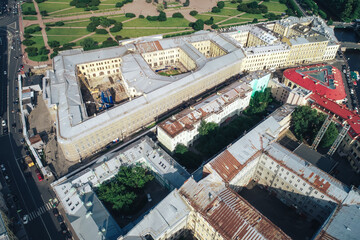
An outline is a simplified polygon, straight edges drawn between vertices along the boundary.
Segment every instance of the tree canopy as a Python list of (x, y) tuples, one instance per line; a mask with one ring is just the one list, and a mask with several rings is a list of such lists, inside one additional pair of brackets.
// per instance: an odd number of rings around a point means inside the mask
[(212, 122), (207, 122), (203, 120), (202, 120), (198, 129), (199, 135), (204, 136), (208, 134), (212, 131), (216, 130), (218, 127), (218, 125), (216, 123)]
[[(304, 139), (308, 141), (309, 144), (313, 144), (312, 143), (321, 127), (326, 118), (326, 115), (318, 112), (316, 110), (312, 109), (308, 106), (299, 106), (293, 113), (291, 117), (291, 121), (290, 128), (296, 137), (301, 141)], [(320, 146), (325, 148), (330, 146), (335, 140), (338, 134), (338, 131), (334, 123), (331, 123), (324, 135), (323, 139), (320, 143)]]
[(147, 182), (151, 181), (154, 177), (145, 169), (139, 166), (134, 166), (132, 167), (120, 167), (119, 171), (115, 177), (111, 181), (102, 184), (96, 189), (99, 199), (103, 201), (112, 206), (113, 210), (125, 210), (129, 209), (136, 199), (138, 190), (143, 188)]

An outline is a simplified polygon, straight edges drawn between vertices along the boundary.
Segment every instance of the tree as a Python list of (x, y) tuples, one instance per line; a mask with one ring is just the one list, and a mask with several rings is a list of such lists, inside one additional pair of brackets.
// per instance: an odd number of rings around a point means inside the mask
[(111, 38), (108, 39), (104, 41), (103, 42), (101, 46), (101, 47), (105, 47), (118, 46), (118, 43)]
[(48, 60), (48, 56), (47, 55), (43, 55), (40, 57), (40, 61), (47, 61)]
[(42, 16), (48, 16), (48, 14), (46, 10), (40, 12)]
[(112, 28), (110, 28), (110, 32), (118, 32), (122, 30), (123, 24), (121, 22), (117, 22), (117, 24), (116, 22)]
[(127, 13), (126, 12), (125, 17), (130, 18), (136, 17), (137, 16), (133, 13)]
[(197, 21), (191, 24), (191, 27), (196, 31), (203, 30), (204, 28), (204, 21), (200, 19), (197, 20)]
[(37, 56), (38, 54), (38, 48), (34, 47), (28, 47), (24, 50), (29, 54), (27, 55), (31, 57), (32, 56)]
[(222, 1), (220, 1), (217, 3), (217, 7), (220, 9), (223, 9), (225, 5), (226, 4)]
[(327, 15), (324, 11), (320, 10), (318, 12), (320, 17), (324, 19), (328, 18), (327, 17)]
[(136, 167), (120, 167), (120, 169), (117, 175), (116, 176), (116, 180), (121, 183), (130, 188), (136, 189), (143, 188), (147, 182), (151, 181), (154, 177), (150, 174), (148, 174), (146, 169), (138, 166), (134, 166)]
[(107, 34), (108, 33), (106, 29), (97, 29), (95, 30), (96, 34)]
[(98, 25), (92, 22), (90, 23), (89, 23), (87, 27), (87, 31), (92, 32), (94, 32), (96, 29)]
[(221, 10), (217, 7), (213, 7), (211, 12), (215, 13), (219, 13)]
[(36, 41), (25, 39), (27, 40), (25, 40), (21, 43), (26, 46), (30, 46), (36, 43), (34, 42)]
[(44, 46), (40, 48), (38, 52), (39, 55), (47, 55), (50, 51)]
[(263, 91), (265, 92), (256, 92), (250, 101), (249, 106), (244, 112), (247, 115), (251, 115), (262, 114), (265, 112), (266, 108), (271, 101), (272, 103), (271, 90), (270, 88), (267, 88)]
[(186, 154), (184, 153), (188, 152), (188, 148), (184, 145), (180, 143), (181, 144), (177, 144), (175, 148), (175, 153), (178, 154)]
[(160, 12), (158, 17), (158, 21), (166, 21), (167, 19), (165, 12)]
[(109, 27), (111, 24), (110, 20), (106, 18), (101, 18), (100, 21), (100, 25), (104, 27)]
[(84, 49), (85, 50), (93, 49), (96, 48), (97, 44), (98, 43), (91, 38), (86, 38), (81, 42), (80, 43), (80, 44)]
[(122, 6), (124, 5), (123, 2), (117, 2), (115, 5), (116, 8), (124, 7)]
[(185, 7), (189, 6), (190, 2), (191, 1), (187, 0), (183, 3), (184, 8)]
[(172, 17), (175, 18), (184, 18), (184, 16), (179, 12), (177, 12), (173, 14)]
[(192, 12), (191, 10), (189, 14), (192, 16), (195, 16), (199, 13), (197, 11), (193, 10)]
[(254, 18), (252, 22), (253, 23), (258, 23), (258, 19), (256, 18)]
[(336, 129), (336, 125), (332, 122), (329, 126), (322, 139), (320, 143), (320, 146), (324, 148), (328, 148), (329, 147), (333, 144), (337, 137), (339, 133), (337, 127)]
[(64, 24), (64, 22), (60, 21), (59, 21), (55, 23), (55, 26), (63, 26)]
[(211, 27), (213, 29), (218, 29), (220, 27), (216, 24), (212, 24)]
[(207, 135), (211, 132), (217, 129), (218, 127), (218, 125), (217, 124), (213, 122), (209, 122), (207, 123), (206, 121), (202, 120), (200, 123), (200, 125), (198, 129), (199, 135), (203, 136)]

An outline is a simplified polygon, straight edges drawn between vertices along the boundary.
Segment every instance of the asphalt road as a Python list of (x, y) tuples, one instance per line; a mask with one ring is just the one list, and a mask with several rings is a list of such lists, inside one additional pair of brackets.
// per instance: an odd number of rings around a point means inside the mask
[[(45, 207), (54, 194), (51, 191), (47, 180), (39, 182), (34, 172), (35, 166), (30, 170), (25, 168), (22, 161), (25, 154), (24, 146), (19, 142), (23, 137), (19, 130), (22, 128), (20, 116), (17, 112), (19, 106), (15, 101), (18, 96), (18, 91), (16, 88), (18, 85), (17, 77), (19, 68), (21, 63), (21, 56), (18, 27), (18, 18), (17, 14), (11, 13), (0, 15), (0, 36), (1, 40), (0, 51), (0, 111), (0, 117), (7, 122), (8, 133), (4, 132), (4, 127), (1, 127), (0, 146), (1, 155), (0, 158), (0, 163), (5, 165), (6, 170), (1, 172), (0, 177), (0, 181), (3, 187), (3, 191), (5, 199), (9, 208), (9, 218), (13, 220), (14, 225), (13, 229), (15, 234), (21, 239), (64, 239), (59, 226), (49, 206)], [(31, 219), (27, 224), (23, 225), (21, 219), (24, 214), (32, 215)], [(16, 1), (10, 0), (6, 3), (12, 7)], [(9, 180), (5, 181), (4, 176), (8, 176)], [(13, 123), (17, 126), (12, 127)]]

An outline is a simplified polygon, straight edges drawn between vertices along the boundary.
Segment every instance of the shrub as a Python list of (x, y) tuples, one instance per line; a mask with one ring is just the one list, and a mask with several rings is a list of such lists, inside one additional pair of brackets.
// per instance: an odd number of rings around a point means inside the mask
[(40, 61), (47, 61), (48, 60), (48, 56), (46, 55), (44, 55), (40, 57)]
[(215, 24), (211, 25), (212, 30), (213, 29), (215, 29), (219, 28), (217, 24)]
[(211, 12), (215, 13), (219, 13), (221, 10), (217, 7), (213, 7)]
[(204, 23), (207, 25), (212, 25), (214, 21), (213, 17), (210, 17), (210, 19), (206, 20)]
[(140, 20), (141, 19), (144, 19), (145, 18), (144, 15), (139, 15)]
[(130, 18), (136, 17), (137, 16), (133, 13), (127, 13), (126, 12), (125, 17)]
[(222, 1), (220, 1), (217, 3), (217, 7), (220, 9), (223, 9), (225, 5), (226, 4)]
[(32, 35), (28, 33), (26, 33), (23, 35), (25, 39), (28, 39), (32, 37)]
[(92, 22), (89, 24), (88, 23), (87, 30), (87, 31), (92, 32), (94, 32), (96, 30), (97, 26), (97, 25)]
[(42, 11), (39, 13), (43, 16), (48, 16), (48, 14), (46, 10)]
[(183, 3), (184, 8), (185, 7), (189, 6), (190, 2), (191, 1), (187, 0)]
[(77, 44), (75, 43), (65, 43), (67, 44), (63, 44), (63, 46), (61, 50), (66, 50), (73, 49), (71, 48)]
[(37, 56), (38, 54), (38, 48), (34, 47), (28, 47), (24, 50), (28, 53), (28, 56)]
[(107, 34), (108, 32), (104, 29), (97, 29), (95, 30), (96, 34)]
[(47, 26), (45, 27), (45, 31), (47, 31), (51, 30), (51, 27)]
[(191, 16), (195, 16), (199, 13), (198, 12), (194, 10), (189, 13)]
[(55, 58), (54, 57), (58, 55), (58, 52), (56, 51), (54, 51), (50, 56), (51, 59)]
[(21, 43), (26, 46), (30, 46), (36, 43), (34, 42), (36, 41), (25, 39), (27, 40), (25, 40)]
[(164, 12), (160, 12), (158, 17), (158, 21), (166, 21), (167, 19), (166, 14)]
[(102, 43), (101, 47), (105, 47), (118, 46), (118, 43), (111, 38), (106, 40)]
[(41, 31), (41, 27), (39, 26), (37, 26), (34, 28), (35, 32)]
[(92, 10), (88, 7), (84, 8), (84, 11), (88, 11)]
[(151, 0), (146, 0), (146, 3), (151, 3), (153, 1)]
[(119, 8), (122, 7), (123, 7), (124, 3), (122, 2), (117, 2), (115, 5), (115, 7)]
[(177, 12), (173, 14), (172, 17), (175, 18), (184, 18), (184, 17), (181, 13)]
[(157, 21), (158, 20), (158, 16), (148, 16), (145, 18), (149, 21)]
[(60, 46), (60, 43), (58, 41), (54, 40), (55, 41), (49, 41), (48, 44), (51, 48), (55, 48)]
[(96, 6), (92, 6), (91, 9), (93, 11), (99, 10), (100, 9)]
[(190, 26), (196, 31), (203, 30), (204, 28), (204, 21), (200, 19), (199, 19)]
[(110, 32), (120, 32), (118, 31), (122, 30), (123, 24), (121, 22), (117, 22), (111, 29), (110, 27)]
[(40, 48), (38, 52), (39, 55), (47, 55), (50, 51), (44, 46)]
[(64, 22), (60, 21), (58, 22), (57, 23), (56, 21), (55, 26), (63, 26), (64, 24)]

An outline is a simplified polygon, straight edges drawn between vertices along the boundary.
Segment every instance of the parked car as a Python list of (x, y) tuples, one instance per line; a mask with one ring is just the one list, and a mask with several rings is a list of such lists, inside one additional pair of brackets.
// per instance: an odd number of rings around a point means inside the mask
[(35, 172), (37, 176), (37, 177), (40, 182), (43, 181), (43, 177), (38, 169), (36, 169)]
[(24, 215), (22, 221), (23, 219), (23, 224), (27, 224), (29, 219), (29, 216), (28, 215)]
[(5, 127), (6, 127), (7, 123), (6, 125), (6, 120), (2, 120), (2, 126)]
[(57, 216), (57, 221), (60, 223), (62, 223), (64, 220), (62, 216), (60, 215)]
[(148, 202), (151, 202), (152, 200), (151, 196), (148, 192), (147, 196)]
[(59, 212), (57, 208), (54, 208), (53, 211), (54, 216), (58, 216), (59, 214)]
[(1, 171), (5, 172), (6, 170), (5, 166), (6, 165), (2, 164), (0, 166)]
[(60, 227), (62, 231), (63, 235), (64, 233), (65, 235), (68, 230), (66, 225), (63, 221), (60, 225)]

